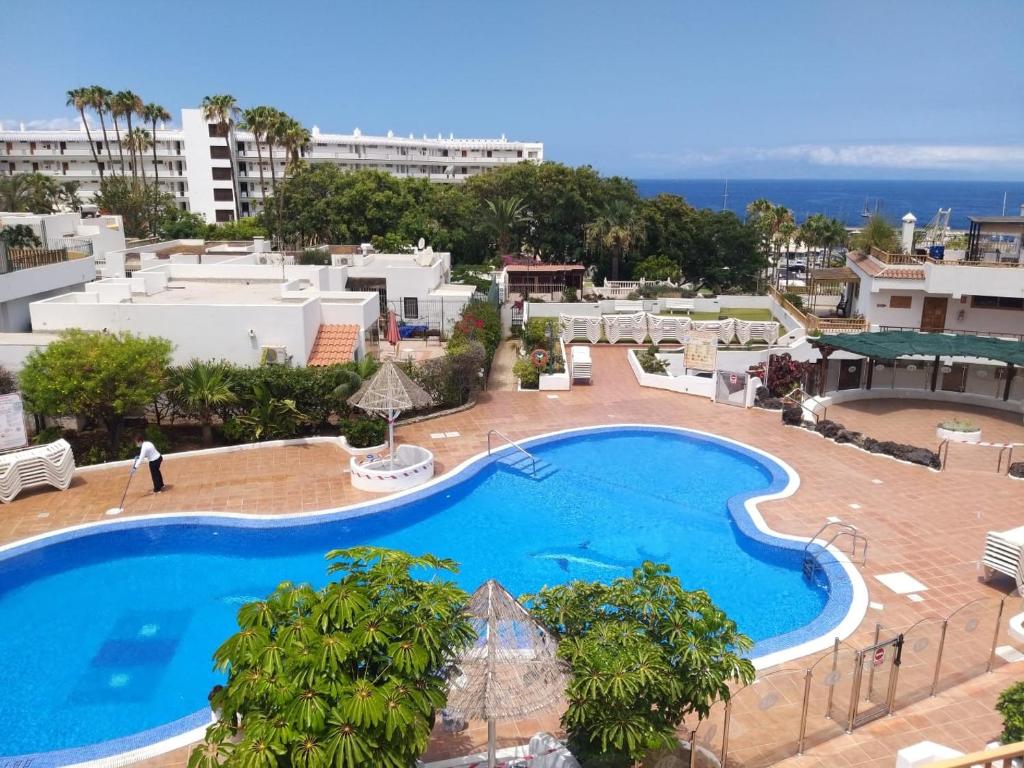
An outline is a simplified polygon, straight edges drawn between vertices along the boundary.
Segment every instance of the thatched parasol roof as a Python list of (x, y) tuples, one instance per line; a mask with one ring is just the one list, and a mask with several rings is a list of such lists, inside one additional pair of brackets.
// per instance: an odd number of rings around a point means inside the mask
[(519, 718), (557, 703), (563, 699), (567, 680), (566, 665), (556, 657), (557, 640), (530, 616), (527, 610), (495, 580), (488, 580), (472, 594), (468, 609), (478, 633), (478, 642), (465, 650), (456, 663), (459, 671), (450, 682), (446, 709), (467, 719), (486, 720), (502, 720)]
[(433, 405), (433, 398), (413, 381), (392, 361), (385, 361), (375, 375), (361, 387), (359, 391), (348, 400), (349, 404), (369, 412), (384, 413), (402, 411)]

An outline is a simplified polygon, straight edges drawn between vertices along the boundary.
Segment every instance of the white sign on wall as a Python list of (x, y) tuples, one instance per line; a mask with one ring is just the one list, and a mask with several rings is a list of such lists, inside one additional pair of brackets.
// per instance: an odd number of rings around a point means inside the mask
[(9, 450), (24, 447), (28, 442), (24, 419), (24, 410), (22, 400), (19, 394), (0, 395), (0, 450)]

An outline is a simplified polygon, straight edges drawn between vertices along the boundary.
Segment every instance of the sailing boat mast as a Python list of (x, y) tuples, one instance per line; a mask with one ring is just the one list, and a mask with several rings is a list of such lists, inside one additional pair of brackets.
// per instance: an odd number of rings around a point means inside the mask
[[(728, 187), (728, 180), (726, 177), (725, 182), (725, 188), (723, 196), (723, 204), (722, 211), (728, 211), (728, 200), (729, 196)], [(1005, 202), (1004, 205), (1005, 208)]]

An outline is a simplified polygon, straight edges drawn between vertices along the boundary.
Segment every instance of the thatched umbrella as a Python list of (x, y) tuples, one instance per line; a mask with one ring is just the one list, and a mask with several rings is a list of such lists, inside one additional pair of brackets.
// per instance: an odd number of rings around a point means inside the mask
[(467, 610), (478, 633), (478, 641), (462, 653), (456, 664), (458, 671), (449, 684), (447, 709), (467, 719), (487, 720), (488, 726), (488, 766), (495, 766), (496, 721), (521, 718), (563, 700), (567, 681), (566, 664), (557, 657), (557, 639), (530, 616), (527, 610), (495, 580), (488, 580), (473, 593)]
[(348, 403), (370, 413), (381, 415), (389, 421), (389, 456), (392, 467), (394, 460), (394, 423), (401, 412), (411, 409), (426, 407), (434, 403), (430, 395), (414, 382), (392, 361), (385, 361), (377, 372), (356, 394), (349, 398)]

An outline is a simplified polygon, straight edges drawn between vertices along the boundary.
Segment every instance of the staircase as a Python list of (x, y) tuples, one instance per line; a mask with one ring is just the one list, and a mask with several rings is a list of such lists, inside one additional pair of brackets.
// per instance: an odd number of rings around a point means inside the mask
[(500, 459), (495, 463), (502, 465), (515, 472), (520, 473), (529, 478), (538, 481), (548, 478), (558, 471), (556, 467), (543, 459), (534, 459), (530, 456), (516, 452)]

